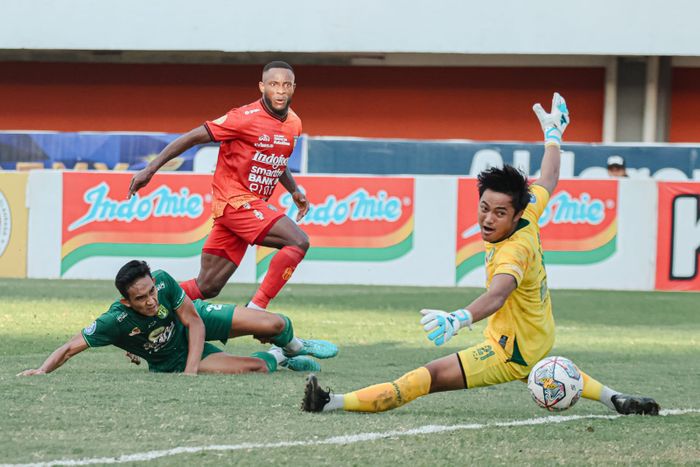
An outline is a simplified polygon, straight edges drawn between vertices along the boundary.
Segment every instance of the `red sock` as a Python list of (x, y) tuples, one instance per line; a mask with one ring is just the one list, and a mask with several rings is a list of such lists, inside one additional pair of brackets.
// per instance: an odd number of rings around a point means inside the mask
[(179, 284), (189, 298), (193, 300), (198, 299), (204, 299), (203, 295), (197, 284), (195, 279), (191, 279), (191, 280), (183, 282)]
[(276, 253), (272, 259), (265, 277), (262, 283), (251, 301), (262, 308), (267, 308), (269, 303), (279, 292), (290, 278), (296, 267), (302, 260), (305, 255), (305, 251), (295, 246), (285, 246)]

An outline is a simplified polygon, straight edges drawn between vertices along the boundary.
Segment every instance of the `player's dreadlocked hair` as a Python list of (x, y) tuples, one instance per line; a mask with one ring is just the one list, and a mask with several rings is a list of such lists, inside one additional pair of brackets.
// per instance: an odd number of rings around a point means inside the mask
[(124, 298), (129, 299), (128, 290), (135, 281), (143, 277), (152, 277), (150, 268), (145, 261), (133, 260), (121, 267), (116, 276), (115, 281), (115, 285), (116, 287)]
[(510, 195), (512, 200), (512, 204), (516, 212), (520, 212), (526, 208), (530, 199), (530, 195), (526, 176), (513, 166), (505, 164), (502, 169), (493, 167), (481, 172), (478, 176), (478, 184), (479, 196), (481, 197), (486, 189), (505, 194)]
[(281, 68), (290, 70), (294, 75), (294, 71), (291, 65), (283, 61), (271, 61), (265, 65), (263, 69), (263, 73), (264, 73), (271, 69), (276, 68)]

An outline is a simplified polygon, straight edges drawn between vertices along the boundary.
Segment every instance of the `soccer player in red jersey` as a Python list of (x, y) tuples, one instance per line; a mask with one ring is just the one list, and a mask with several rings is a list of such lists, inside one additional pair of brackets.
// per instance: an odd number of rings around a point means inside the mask
[(215, 222), (202, 250), (199, 277), (180, 284), (191, 299), (205, 299), (217, 296), (240, 263), (249, 244), (255, 244), (279, 249), (272, 260), (264, 280), (248, 305), (252, 308), (265, 309), (289, 279), (309, 248), (308, 236), (290, 219), (267, 202), (279, 180), (290, 193), (298, 209), (297, 222), (307, 213), (309, 204), (304, 194), (299, 190), (287, 164), (295, 143), (302, 130), (301, 120), (289, 106), (296, 87), (293, 68), (285, 62), (273, 61), (264, 67), (259, 87), (262, 98), (250, 104), (230, 110), (226, 115), (195, 128), (168, 144), (154, 160), (132, 178), (128, 198), (149, 183), (153, 175), (166, 163), (195, 145), (213, 141), (221, 143), (212, 185), (213, 191), (212, 212)]

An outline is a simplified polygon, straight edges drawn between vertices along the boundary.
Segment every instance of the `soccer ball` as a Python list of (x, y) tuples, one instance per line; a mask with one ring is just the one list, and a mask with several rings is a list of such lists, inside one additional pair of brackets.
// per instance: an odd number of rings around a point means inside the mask
[(563, 411), (573, 406), (580, 398), (583, 388), (583, 377), (574, 363), (565, 357), (553, 356), (542, 360), (534, 366), (528, 378), (528, 388), (534, 400), (538, 405), (551, 411)]

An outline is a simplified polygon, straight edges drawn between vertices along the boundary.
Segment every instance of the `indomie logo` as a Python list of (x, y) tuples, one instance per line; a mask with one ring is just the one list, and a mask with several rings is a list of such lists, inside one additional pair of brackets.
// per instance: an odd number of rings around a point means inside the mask
[(134, 195), (130, 200), (118, 201), (109, 198), (109, 186), (103, 182), (85, 192), (83, 199), (89, 206), (87, 213), (68, 227), (69, 232), (94, 222), (119, 221), (119, 222), (144, 221), (151, 217), (181, 217), (198, 218), (203, 212), (203, 197), (199, 194), (191, 194), (187, 188), (181, 188), (179, 192), (174, 192), (165, 184), (148, 195), (144, 196)]
[(550, 222), (557, 224), (565, 223), (598, 225), (605, 220), (605, 206), (602, 200), (598, 199), (591, 199), (590, 194), (585, 192), (580, 195), (580, 198), (574, 198), (566, 191), (561, 191), (555, 196), (551, 198), (539, 221), (540, 227), (544, 227)]
[(258, 162), (268, 165), (272, 166), (274, 168), (282, 167), (286, 167), (288, 158), (284, 156), (272, 154), (266, 154), (256, 151), (256, 152), (252, 160)]
[[(359, 188), (344, 198), (338, 199), (333, 195), (328, 195), (323, 203), (317, 204), (310, 204), (309, 213), (302, 219), (301, 224), (310, 224), (326, 226), (330, 224), (343, 224), (348, 221), (363, 221), (361, 220), (395, 222), (402, 216), (402, 202), (397, 196), (388, 196), (386, 191), (379, 190), (376, 196), (370, 195), (368, 191), (363, 188)], [(289, 217), (296, 218), (297, 208), (289, 194), (285, 194), (280, 199), (280, 203)]]

